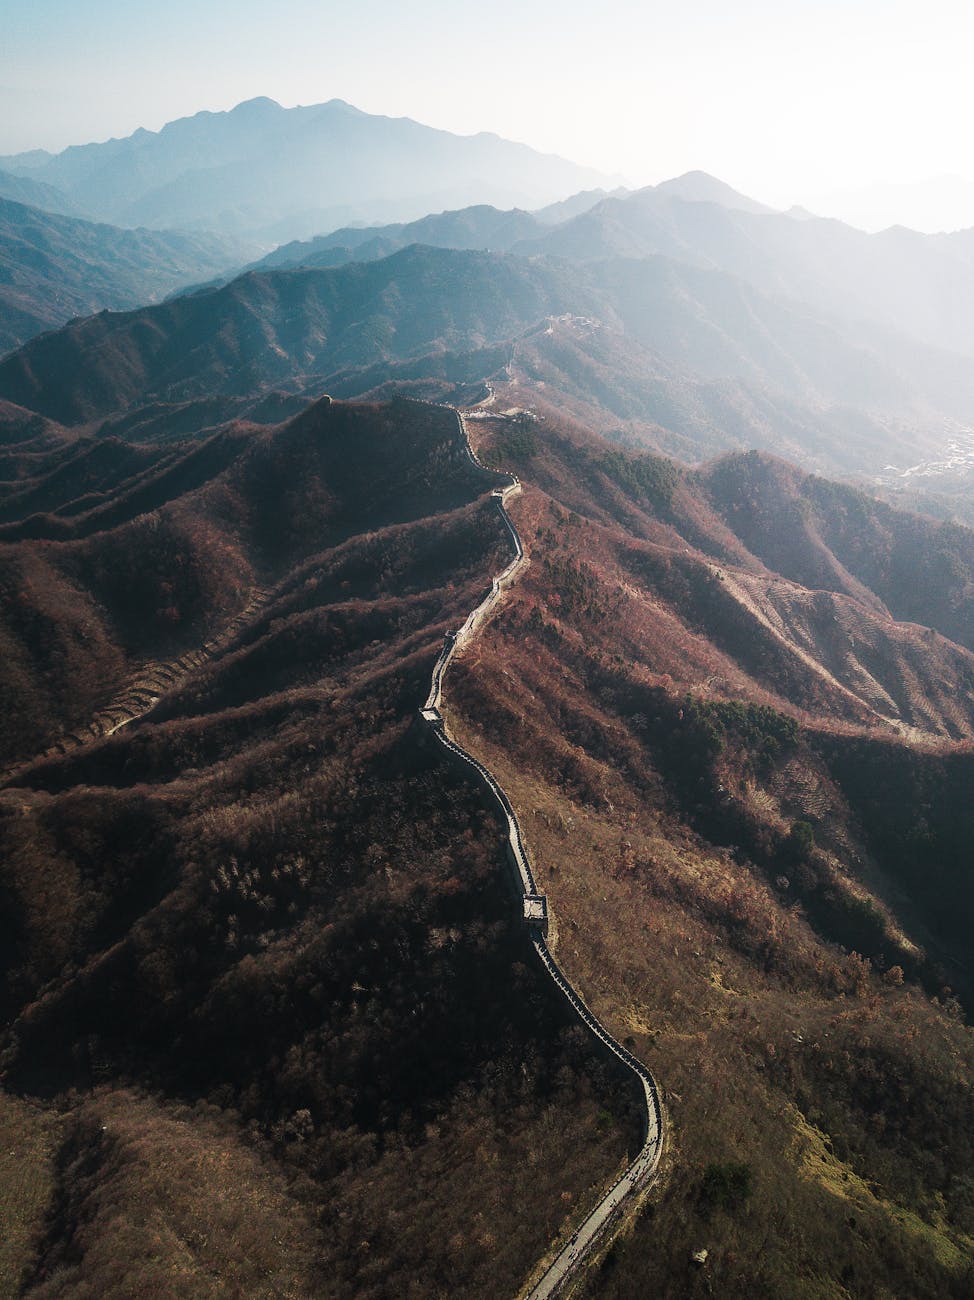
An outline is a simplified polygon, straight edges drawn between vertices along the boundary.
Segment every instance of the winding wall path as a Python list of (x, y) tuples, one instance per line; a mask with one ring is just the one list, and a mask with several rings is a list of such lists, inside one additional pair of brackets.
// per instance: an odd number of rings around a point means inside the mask
[[(664, 1124), (658, 1088), (651, 1073), (601, 1025), (561, 970), (548, 948), (541, 925), (529, 925), (531, 940), (542, 965), (590, 1032), (637, 1077), (644, 1093), (646, 1110), (644, 1143), (639, 1153), (571, 1237), (529, 1292), (526, 1300), (544, 1300), (556, 1296), (584, 1259), (618, 1219), (627, 1201), (650, 1184), (658, 1165), (664, 1140)], [(440, 708), (444, 676), (454, 655), (480, 631), (504, 590), (511, 585), (528, 562), (518, 532), (505, 507), (508, 500), (522, 489), (515, 475), (500, 475), (507, 483), (491, 492), (515, 549), (514, 559), (494, 578), (490, 590), (456, 633), (447, 634), (444, 647), (433, 669), (430, 693), (420, 713), (440, 745), (459, 761), (468, 766), (497, 802), (508, 827), (507, 848), (524, 899), (539, 897), (516, 814), (506, 793), (486, 767), (448, 735)], [(460, 439), (466, 455), (479, 470), (486, 470), (472, 449), (463, 416), (457, 411)]]

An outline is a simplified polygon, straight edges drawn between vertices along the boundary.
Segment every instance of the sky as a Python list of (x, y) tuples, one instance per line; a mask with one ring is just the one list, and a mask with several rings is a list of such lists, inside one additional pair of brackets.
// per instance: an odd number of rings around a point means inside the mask
[(0, 0), (0, 154), (122, 136), (204, 109), (224, 109), (261, 94), (288, 106), (342, 98), (368, 112), (403, 116), (466, 135), (483, 129), (595, 166), (636, 186), (700, 168), (777, 207), (801, 203), (827, 215), (847, 215), (858, 206), (860, 224), (876, 226), (899, 220), (932, 229), (974, 224), (974, 160), (969, 151), (969, 124), (974, 118), (974, 82), (968, 67), (974, 34), (974, 6), (954, 0), (639, 0), (490, 0), (485, 5), (449, 0), (275, 0)]

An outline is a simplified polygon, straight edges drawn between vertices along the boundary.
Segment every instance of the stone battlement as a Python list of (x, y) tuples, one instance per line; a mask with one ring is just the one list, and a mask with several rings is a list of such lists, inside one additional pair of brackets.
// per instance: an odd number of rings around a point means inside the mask
[(523, 899), (523, 919), (529, 927), (539, 929), (545, 937), (548, 932), (548, 908), (546, 895), (538, 894), (524, 894)]

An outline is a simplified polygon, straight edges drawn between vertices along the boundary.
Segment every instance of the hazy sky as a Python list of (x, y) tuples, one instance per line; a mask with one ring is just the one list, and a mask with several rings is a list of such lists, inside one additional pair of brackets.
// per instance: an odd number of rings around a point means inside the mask
[[(974, 116), (974, 83), (968, 67), (974, 43), (974, 6), (955, 0), (639, 0), (492, 0), (480, 6), (456, 0), (276, 0), (0, 0), (0, 153), (108, 138), (204, 109), (228, 108), (243, 99), (265, 94), (286, 105), (342, 98), (367, 111), (406, 116), (463, 134), (486, 129), (621, 175), (639, 185), (699, 167), (768, 202), (828, 205), (823, 196), (880, 184), (904, 184), (947, 176), (974, 179), (968, 131)], [(930, 220), (968, 194), (974, 225), (974, 184), (941, 183)], [(910, 207), (908, 190), (880, 194), (877, 203)]]

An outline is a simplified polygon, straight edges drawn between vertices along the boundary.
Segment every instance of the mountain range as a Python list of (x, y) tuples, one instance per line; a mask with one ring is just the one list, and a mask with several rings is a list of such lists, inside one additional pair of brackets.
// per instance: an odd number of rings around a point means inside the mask
[(235, 239), (204, 233), (193, 235), (168, 231), (126, 230), (58, 214), (0, 197), (0, 354), (13, 349), (35, 335), (72, 319), (104, 310), (122, 310), (158, 300), (177, 289), (237, 265), (247, 246)]
[[(556, 1257), (592, 1300), (809, 1295), (966, 1300), (974, 1293), (974, 803), (974, 506), (971, 238), (864, 233), (799, 212), (778, 213), (698, 171), (638, 192), (492, 137), (460, 138), (331, 103), (294, 111), (255, 101), (98, 146), (1, 160), (0, 311), (11, 352), (0, 358), (0, 1100), (0, 1294), (47, 1300), (108, 1296), (481, 1297), (528, 1294)], [(647, 1135), (647, 1105), (666, 1142), (652, 1182), (627, 1195), (580, 1271), (576, 1249), (592, 1206), (619, 1195)], [(286, 242), (259, 261), (250, 239)]]
[(971, 354), (974, 343), (974, 232), (926, 235), (899, 227), (871, 235), (834, 220), (772, 211), (700, 172), (631, 193), (603, 196), (554, 226), (539, 213), (489, 211), (483, 207), (429, 216), (413, 223), (363, 229), (340, 229), (312, 240), (282, 245), (255, 266), (311, 266), (383, 256), (413, 241), (457, 248), (490, 248), (526, 256), (545, 253), (585, 263), (612, 257), (662, 256), (703, 268), (721, 270), (746, 280), (769, 296), (803, 302), (819, 311), (854, 320), (867, 320), (941, 348)]
[[(0, 397), (65, 424), (107, 419), (139, 407), (224, 398), (256, 398), (273, 391), (364, 395), (391, 381), (457, 384), (497, 370), (502, 358), (530, 337), (521, 358), (543, 351), (549, 357), (534, 376), (549, 384), (547, 401), (561, 388), (601, 408), (598, 424), (663, 450), (682, 450), (695, 458), (728, 446), (755, 445), (793, 454), (816, 468), (876, 475), (893, 460), (908, 465), (937, 455), (949, 428), (961, 426), (974, 412), (974, 380), (964, 359), (859, 322), (836, 322), (799, 304), (771, 299), (736, 277), (659, 257), (585, 262), (410, 245), (386, 258), (327, 268), (251, 272), (227, 284), (128, 313), (100, 314), (38, 338), (0, 364)], [(597, 328), (571, 329), (541, 324), (565, 315), (599, 323)], [(567, 342), (568, 354), (552, 355), (557, 339)]]
[(86, 216), (64, 193), (53, 186), (31, 179), (29, 175), (0, 171), (0, 198), (10, 200), (48, 212), (75, 217)]
[(204, 112), (166, 124), (159, 132), (140, 130), (127, 138), (69, 148), (54, 156), (39, 151), (0, 158), (0, 169), (54, 188), (90, 217), (124, 226), (214, 230), (271, 243), (311, 235), (351, 221), (406, 220), (439, 208), (482, 202), (538, 207), (582, 190), (605, 185), (609, 178), (597, 172), (486, 133), (465, 138), (411, 121), (367, 114), (340, 100), (287, 110), (266, 97), (245, 102), (228, 112)]
[[(336, 1294), (513, 1294), (641, 1143), (632, 1091), (579, 1030), (537, 963), (509, 902), (503, 835), (479, 792), (438, 761), (415, 717), (445, 632), (457, 627), (511, 553), (488, 474), (465, 456), (453, 411), (401, 399), (382, 405), (321, 400), (273, 427), (235, 421), (206, 435), (146, 443), (71, 433), (5, 412), (1, 691), (7, 717), (0, 810), (4, 900), (0, 997), (6, 1023), (0, 1121), (19, 1176), (7, 1198), (25, 1295), (142, 1294), (176, 1273), (198, 1294), (216, 1277), (248, 1293)], [(516, 470), (524, 486), (511, 512), (531, 563), (447, 682), (451, 729), (496, 772), (522, 817), (541, 886), (557, 908), (559, 958), (594, 1009), (666, 1085), (668, 1126), (681, 1142), (652, 1206), (590, 1284), (604, 1298), (663, 1292), (704, 1239), (723, 1295), (792, 1294), (801, 1284), (962, 1298), (970, 1286), (972, 1045), (963, 1010), (971, 998), (970, 745), (974, 730), (973, 532), (916, 518), (758, 453), (726, 456), (697, 469), (620, 450), (552, 408), (519, 423), (486, 406), (469, 410), (481, 457)], [(40, 500), (63, 532), (35, 539), (26, 529)]]

